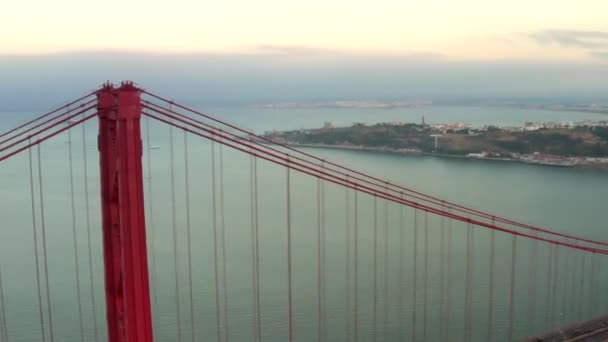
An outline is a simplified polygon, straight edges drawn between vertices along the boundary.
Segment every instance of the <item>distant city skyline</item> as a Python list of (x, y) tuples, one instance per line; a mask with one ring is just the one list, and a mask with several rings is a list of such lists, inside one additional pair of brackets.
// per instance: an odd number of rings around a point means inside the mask
[(76, 0), (57, 0), (52, 2), (37, 0), (7, 2), (0, 13), (0, 55), (29, 55), (86, 51), (111, 50), (165, 53), (277, 54), (328, 57), (344, 54), (360, 56), (425, 56), (455, 60), (540, 60), (608, 62), (608, 25), (606, 21), (608, 2), (601, 0), (573, 1), (536, 0), (532, 1), (465, 0), (455, 1), (438, 0), (416, 1), (392, 0), (331, 1), (313, 0), (302, 2), (275, 0), (245, 1), (217, 1), (179, 0), (170, 2), (137, 0), (129, 1), (109, 0), (93, 3)]

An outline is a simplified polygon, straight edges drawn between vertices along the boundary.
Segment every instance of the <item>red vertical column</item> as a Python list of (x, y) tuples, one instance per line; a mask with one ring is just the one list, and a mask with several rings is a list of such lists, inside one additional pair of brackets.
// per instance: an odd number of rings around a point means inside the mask
[(99, 133), (98, 140), (98, 147), (100, 155), (100, 172), (103, 246), (105, 285), (106, 311), (109, 341), (120, 341), (119, 317), (123, 317), (124, 307), (122, 300), (121, 259), (118, 199), (117, 191), (116, 168), (116, 96), (114, 88), (109, 84), (105, 84), (97, 94), (98, 102)]
[(140, 128), (141, 107), (140, 90), (129, 82), (116, 89), (106, 84), (98, 93), (100, 170), (101, 179), (103, 240), (108, 333), (108, 341), (113, 342), (152, 342), (152, 323), (149, 290), (144, 209), (142, 165), (142, 144)]

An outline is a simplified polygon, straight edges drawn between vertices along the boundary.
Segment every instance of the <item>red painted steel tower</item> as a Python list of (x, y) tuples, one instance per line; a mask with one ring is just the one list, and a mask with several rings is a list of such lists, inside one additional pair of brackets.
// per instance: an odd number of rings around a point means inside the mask
[(146, 240), (142, 168), (142, 142), (140, 129), (141, 107), (140, 95), (141, 91), (130, 82), (124, 82), (116, 89), (110, 84), (106, 84), (97, 92), (99, 125), (98, 147), (100, 156), (101, 195), (106, 304), (107, 308), (108, 342), (149, 342), (153, 341)]

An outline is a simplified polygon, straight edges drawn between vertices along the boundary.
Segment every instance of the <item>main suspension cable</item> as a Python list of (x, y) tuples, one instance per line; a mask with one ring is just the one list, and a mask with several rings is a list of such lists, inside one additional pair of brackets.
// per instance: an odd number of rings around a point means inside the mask
[[(52, 122), (54, 121), (63, 118), (67, 115), (73, 113), (75, 110), (84, 108), (89, 106), (87, 110), (93, 108), (91, 107), (92, 103), (96, 100), (91, 100), (87, 102), (80, 105), (80, 106), (69, 109), (62, 113), (52, 117), (49, 119), (34, 126), (30, 127), (25, 130), (0, 141), (0, 146), (4, 145), (11, 141), (21, 137), (21, 139), (13, 144), (14, 145), (22, 143), (36, 135), (44, 132), (47, 130), (57, 125)], [(49, 125), (37, 131), (37, 133), (31, 134), (27, 134), (38, 128), (45, 126), (45, 125)], [(86, 110), (82, 110), (78, 113), (83, 113), (87, 111)], [(70, 117), (74, 117), (77, 115), (73, 115)], [(10, 145), (5, 148), (11, 147)], [(66, 120), (69, 121), (69, 118)]]
[[(439, 206), (443, 206), (472, 215), (488, 219), (493, 218), (499, 222), (552, 235), (576, 239), (585, 242), (608, 246), (608, 242), (595, 241), (588, 239), (580, 238), (557, 232), (556, 232), (488, 214), (481, 211), (470, 208), (450, 202), (377, 178), (336, 163), (329, 161), (326, 163), (368, 179), (362, 179), (355, 176), (351, 176), (356, 180), (382, 187), (387, 190), (400, 193), (404, 191), (415, 195), (407, 195), (413, 198), (422, 200)], [(217, 119), (195, 110), (175, 103), (152, 93), (143, 90), (144, 93), (163, 102), (173, 105), (181, 109), (215, 122), (245, 134), (253, 138), (258, 141), (263, 141), (266, 145), (271, 144), (279, 146), (293, 152), (318, 161), (323, 163), (323, 159), (281, 143), (272, 140), (266, 137), (257, 135), (221, 120)], [(159, 110), (152, 107), (165, 108), (148, 101), (144, 101), (144, 108), (148, 108), (157, 111)], [(179, 113), (171, 111), (172, 113), (183, 116), (189, 120), (211, 127), (214, 127), (200, 121)], [(220, 129), (218, 130), (238, 138), (238, 136)], [(342, 172), (326, 167), (326, 169), (339, 173)], [(293, 156), (296, 160), (303, 160), (301, 157)], [(266, 146), (268, 148), (278, 152), (276, 149)]]
[[(25, 136), (7, 145), (0, 147), (0, 152), (5, 151), (25, 142), (58, 126), (64, 123), (70, 123), (72, 119), (81, 115), (94, 108), (94, 105), (90, 105), (79, 110), (76, 113), (71, 114), (73, 110), (68, 111), (67, 113), (72, 115), (70, 115), (48, 126), (38, 130), (31, 134), (25, 135), (35, 128), (33, 128), (15, 137)], [(0, 146), (8, 142), (14, 138), (10, 138), (0, 142)]]
[[(15, 150), (4, 155), (5, 156), (0, 156), (0, 162), (4, 161), (34, 146), (38, 145), (47, 140), (73, 127), (83, 123), (97, 116), (97, 113), (93, 113), (79, 120), (75, 121), (70, 121), (73, 122), (60, 129), (46, 135), (47, 136), (40, 137), (32, 142), (28, 142), (26, 145), (22, 146)], [(28, 140), (32, 138), (31, 136), (24, 140)], [(68, 122), (67, 121), (62, 122)]]
[(10, 134), (19, 130), (25, 127), (43, 119), (54, 114), (71, 106), (95, 94), (95, 92), (91, 92), (77, 99), (72, 101), (46, 113), (24, 123), (15, 128), (1, 134), (0, 133), (0, 138)]
[[(353, 181), (342, 179), (318, 169), (311, 169), (309, 166), (298, 163), (288, 158), (275, 155), (262, 150), (243, 141), (243, 139), (237, 140), (224, 135), (220, 135), (218, 132), (191, 125), (193, 128), (200, 129), (212, 135), (208, 136), (187, 127), (178, 125), (172, 122), (149, 113), (144, 112), (143, 114), (165, 123), (207, 139), (219, 142), (234, 149), (291, 169), (316, 177), (318, 177), (336, 184), (352, 188), (357, 184), (356, 188), (361, 192), (376, 196), (379, 198), (388, 200), (408, 206), (422, 209), (431, 213), (447, 217), (456, 220), (473, 224), (479, 226), (504, 232), (510, 234), (546, 242), (556, 245), (593, 252), (601, 254), (608, 254), (608, 250), (580, 246), (569, 243), (542, 237), (537, 237), (527, 233), (498, 226), (493, 226), (485, 222), (454, 214), (407, 200), (402, 199), (372, 188), (355, 183)], [(266, 155), (251, 152), (249, 149), (253, 149)], [(168, 116), (177, 121), (184, 122), (177, 118)], [(223, 140), (217, 138), (218, 134)], [(234, 145), (235, 143), (241, 146)]]

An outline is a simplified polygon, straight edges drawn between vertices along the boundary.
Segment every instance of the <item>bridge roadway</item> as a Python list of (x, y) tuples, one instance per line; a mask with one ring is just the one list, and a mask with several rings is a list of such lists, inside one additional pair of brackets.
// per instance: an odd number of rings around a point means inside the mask
[(608, 315), (592, 320), (568, 325), (540, 336), (526, 338), (521, 342), (608, 342)]

